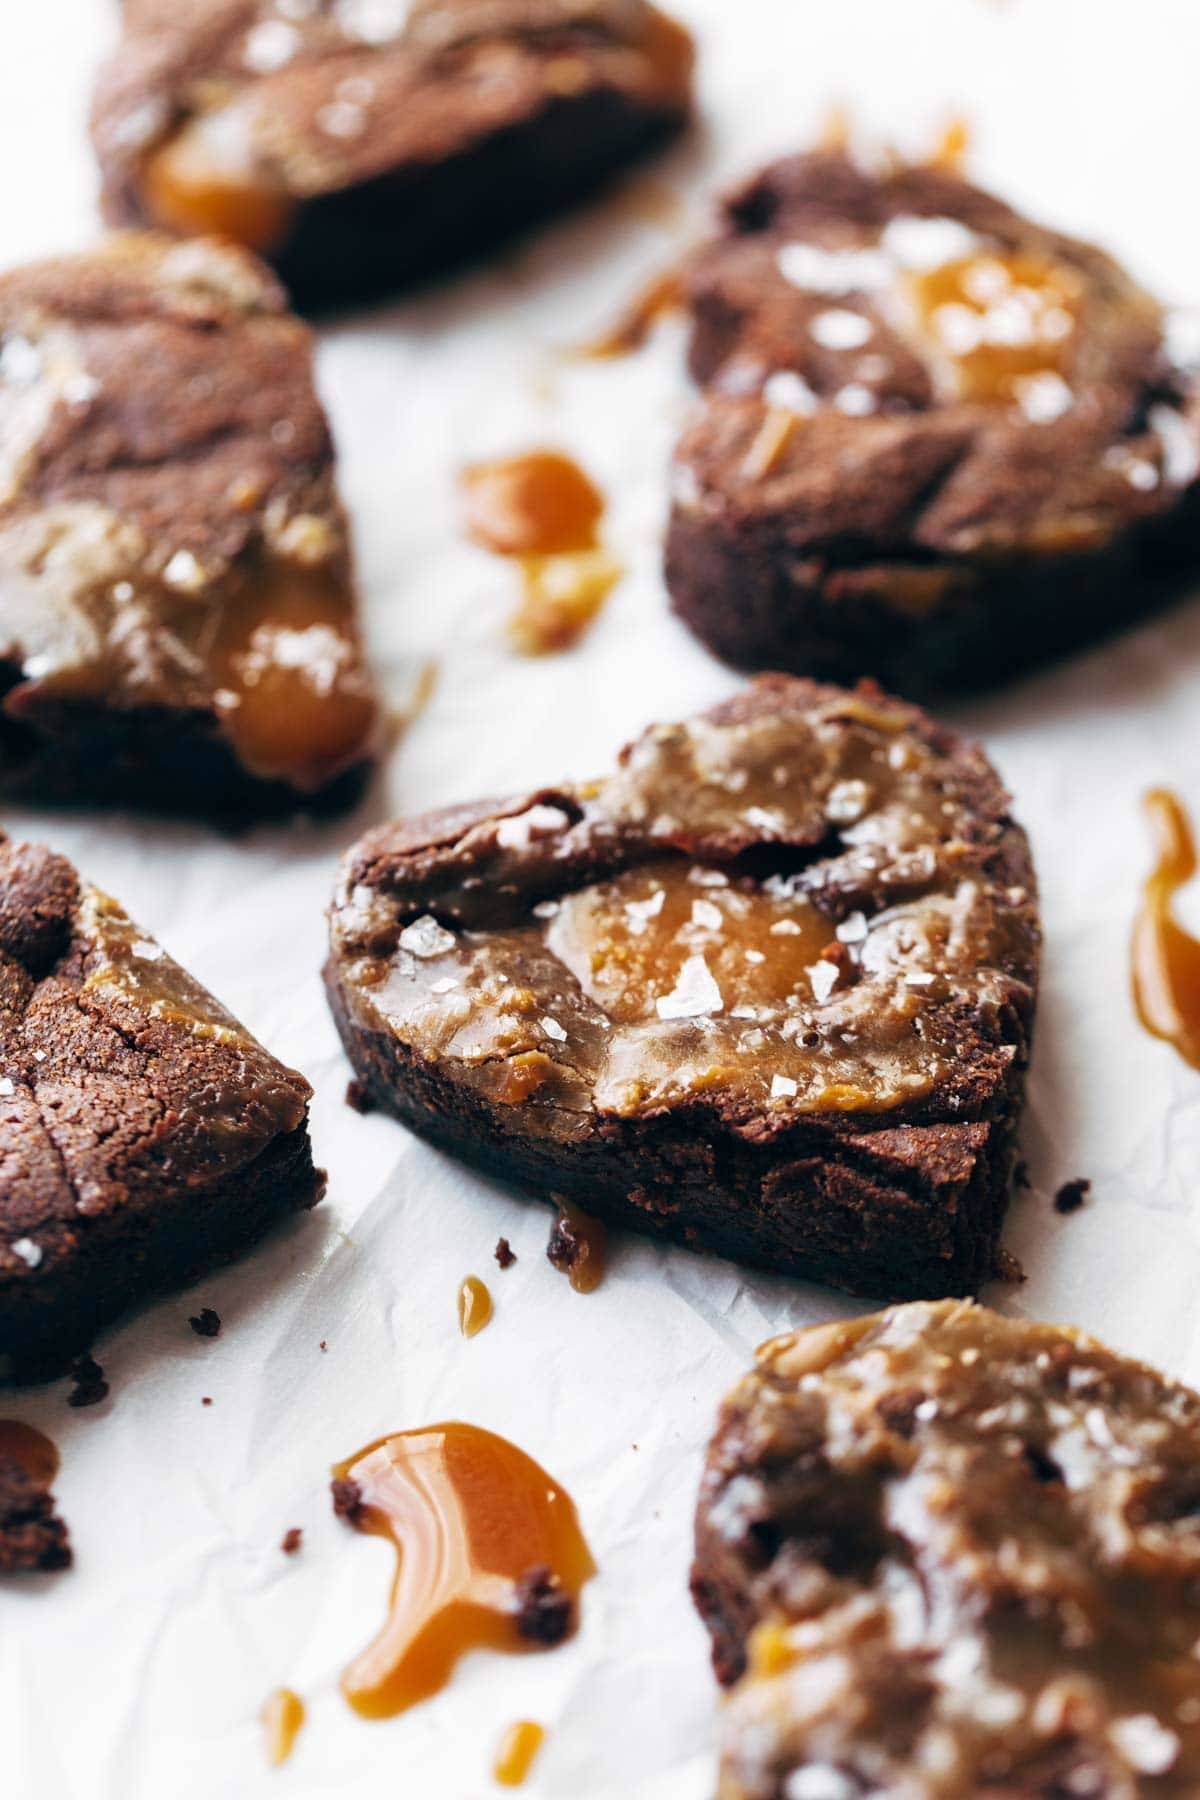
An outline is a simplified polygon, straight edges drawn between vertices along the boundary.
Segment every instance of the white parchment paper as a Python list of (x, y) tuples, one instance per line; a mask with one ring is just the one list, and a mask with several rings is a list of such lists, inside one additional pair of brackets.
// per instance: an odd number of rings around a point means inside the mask
[[(426, 660), (439, 667), (434, 700), (392, 755), (382, 795), (360, 817), (328, 827), (263, 831), (233, 845), (188, 827), (22, 813), (4, 823), (63, 848), (316, 1087), (313, 1136), (331, 1178), (328, 1202), (239, 1267), (145, 1313), (102, 1343), (112, 1400), (73, 1414), (60, 1387), (0, 1397), (0, 1410), (48, 1428), (64, 1452), (58, 1490), (78, 1551), (75, 1571), (0, 1592), (0, 1792), (17, 1800), (254, 1800), (259, 1796), (486, 1797), (495, 1742), (515, 1717), (543, 1720), (550, 1735), (527, 1792), (576, 1800), (701, 1800), (712, 1791), (713, 1682), (685, 1588), (696, 1474), (718, 1399), (768, 1333), (853, 1310), (843, 1297), (624, 1238), (600, 1293), (581, 1299), (544, 1261), (550, 1212), (490, 1186), (381, 1119), (360, 1119), (342, 1103), (348, 1073), (319, 989), (326, 903), (337, 853), (371, 818), (605, 769), (621, 741), (652, 717), (682, 716), (736, 685), (668, 615), (658, 569), (668, 449), (690, 402), (674, 326), (638, 357), (597, 367), (563, 357), (686, 241), (712, 185), (812, 136), (838, 99), (870, 130), (918, 147), (955, 111), (971, 118), (978, 176), (1051, 221), (1103, 240), (1170, 298), (1200, 299), (1194, 87), (1200, 29), (1192, 0), (873, 0), (680, 0), (701, 38), (704, 128), (611, 199), (472, 278), (324, 331), (320, 367), (357, 531), (373, 652), (390, 698), (401, 706)], [(1082, 1324), (1192, 1380), (1200, 1377), (1198, 1196), (1200, 1077), (1137, 1028), (1128, 998), (1127, 935), (1149, 853), (1138, 796), (1166, 781), (1200, 807), (1200, 605), (1195, 605), (958, 716), (987, 743), (1033, 836), (1044, 896), (1047, 964), (1024, 1142), (1035, 1186), (1016, 1201), (1008, 1237), (1030, 1280), (995, 1297), (1009, 1310)], [(347, 1534), (328, 1508), (328, 1464), (377, 1434), (453, 1416), (509, 1434), (571, 1489), (600, 1565), (579, 1638), (554, 1656), (469, 1659), (444, 1695), (394, 1722), (362, 1724), (338, 1696), (337, 1673), (381, 1619), (391, 1567), (386, 1547)], [(610, 495), (609, 540), (630, 571), (583, 647), (553, 660), (521, 661), (502, 636), (515, 595), (509, 570), (461, 541), (453, 478), (465, 460), (538, 444), (573, 450)], [(7, 1), (0, 12), (0, 262), (84, 244), (94, 232), (93, 176), (83, 129), (88, 81), (113, 27), (104, 0)], [(310, 1720), (285, 1771), (267, 1772), (257, 1714), (268, 1691), (285, 1683), (305, 1696)], [(472, 1270), (490, 1282), (498, 1312), (486, 1334), (465, 1344), (455, 1327), (455, 1287)], [(1079, 1174), (1095, 1183), (1089, 1207), (1065, 1220), (1049, 1204), (1057, 1183)], [(215, 1343), (195, 1338), (186, 1317), (205, 1303), (225, 1320)], [(502, 1275), (490, 1255), (503, 1232), (520, 1260)], [(298, 1558), (277, 1548), (288, 1526), (305, 1531)]]

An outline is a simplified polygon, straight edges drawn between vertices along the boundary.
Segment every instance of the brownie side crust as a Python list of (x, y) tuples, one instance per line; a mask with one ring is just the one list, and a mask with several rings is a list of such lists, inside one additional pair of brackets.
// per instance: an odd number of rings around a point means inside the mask
[(717, 1676), (732, 1688), (721, 1718), (721, 1800), (788, 1800), (795, 1794), (916, 1794), (942, 1800), (975, 1793), (1015, 1800), (1193, 1795), (1200, 1780), (1200, 1671), (1193, 1653), (1200, 1616), (1200, 1541), (1196, 1508), (1200, 1396), (1077, 1332), (1007, 1318), (968, 1303), (942, 1301), (789, 1334), (762, 1346), (754, 1369), (726, 1399), (707, 1458), (697, 1513), (693, 1595), (712, 1636)]
[[(261, 0), (228, 0), (219, 6), (153, 0), (125, 10), (123, 41), (97, 83), (92, 132), (102, 170), (104, 214), (111, 224), (201, 228), (216, 229), (214, 204), (221, 204), (224, 228), (269, 256), (304, 307), (365, 299), (477, 259), (507, 238), (560, 212), (682, 128), (690, 114), (692, 50), (687, 33), (644, 0), (417, 0), (416, 5), (368, 9), (322, 4), (287, 19)], [(190, 181), (211, 133), (221, 137), (211, 190), (182, 204), (167, 175), (181, 165)], [(240, 145), (232, 178), (227, 145)]]
[[(985, 759), (908, 706), (767, 677), (742, 696), (683, 727), (656, 727), (627, 752), (611, 780), (411, 821), (371, 833), (348, 855), (334, 908), (326, 988), (359, 1083), (368, 1099), (442, 1147), (546, 1199), (564, 1195), (603, 1218), (753, 1263), (873, 1293), (923, 1295), (971, 1292), (994, 1271), (1032, 1024), (1038, 930), (1027, 844)], [(664, 915), (656, 884), (682, 872), (701, 938), (687, 938), (689, 980), (717, 966), (729, 992), (713, 1013), (673, 1020), (682, 986), (634, 1025), (586, 992), (588, 948), (572, 949), (570, 919), (601, 903), (614, 881), (634, 928)], [(772, 950), (808, 931), (816, 951), (776, 1012), (768, 1002), (735, 1015), (739, 916), (768, 895), (785, 909), (746, 960), (754, 978), (770, 977)], [(870, 937), (876, 929), (935, 961), (945, 947), (945, 884), (957, 896), (968, 941), (997, 963), (976, 987), (976, 973), (881, 972)], [(905, 801), (880, 793), (877, 813), (838, 770), (882, 771), (911, 757), (919, 767)], [(884, 1018), (897, 1085), (871, 1088), (874, 1050), (856, 1046)], [(605, 969), (641, 951), (636, 929), (631, 943), (595, 939)], [(764, 769), (779, 805), (773, 819), (753, 804)], [(621, 886), (645, 872), (647, 897), (626, 900)], [(921, 1076), (911, 1070), (936, 1038), (943, 1046)], [(828, 817), (831, 809), (865, 807), (840, 828)], [(921, 826), (910, 809), (918, 788), (930, 805)], [(895, 858), (875, 846), (893, 828)]]
[(335, 487), (332, 439), (313, 384), (311, 336), (286, 310), (282, 292), (264, 266), (230, 246), (127, 234), (84, 255), (31, 266), (0, 277), (0, 791), (39, 804), (82, 799), (234, 819), (346, 805), (360, 792), (378, 747), (380, 712), (363, 659), (346, 522)]
[(20, 1380), (58, 1373), (117, 1315), (164, 1290), (184, 1284), (246, 1250), (283, 1217), (317, 1204), (325, 1179), (313, 1166), (307, 1127), (308, 1083), (274, 1059), (106, 896), (82, 885), (69, 862), (46, 849), (0, 841), (0, 1353), (0, 1364)]
[(1200, 460), (1199, 358), (1179, 327), (1102, 251), (1034, 225), (988, 194), (938, 168), (869, 172), (842, 154), (819, 153), (775, 163), (725, 199), (716, 238), (693, 258), (687, 280), (693, 323), (690, 363), (704, 398), (677, 451), (665, 568), (675, 610), (718, 655), (742, 668), (779, 667), (839, 681), (870, 675), (917, 697), (992, 684), (1162, 606), (1194, 572)]

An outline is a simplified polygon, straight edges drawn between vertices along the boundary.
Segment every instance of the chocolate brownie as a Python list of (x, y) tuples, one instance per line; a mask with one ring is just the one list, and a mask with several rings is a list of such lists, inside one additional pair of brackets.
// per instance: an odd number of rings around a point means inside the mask
[(966, 1302), (940, 1302), (791, 1334), (763, 1346), (755, 1368), (727, 1398), (706, 1464), (698, 1512), (693, 1594), (713, 1636), (717, 1674), (733, 1687), (721, 1723), (721, 1800), (849, 1800), (870, 1795), (942, 1800), (1127, 1800), (1195, 1796), (1200, 1780), (1200, 1395), (1074, 1331), (1009, 1319)]
[(325, 1180), (314, 1168), (307, 1127), (308, 1083), (273, 1058), (106, 895), (81, 883), (70, 862), (46, 849), (0, 841), (0, 1363), (21, 1379), (57, 1372), (91, 1344), (96, 1333), (131, 1304), (190, 1281), (246, 1249), (281, 1218), (316, 1204)]
[(876, 688), (851, 692), (773, 676), (689, 723), (653, 727), (624, 752), (612, 777), (443, 812), (370, 831), (346, 857), (332, 913), (331, 1002), (358, 1079), (374, 1103), (449, 1150), (548, 1199), (573, 1200), (589, 1213), (768, 1267), (891, 1296), (972, 1292), (993, 1271), (1033, 1018), (1039, 926), (1028, 846), (982, 753)]
[(908, 166), (872, 173), (843, 153), (822, 152), (778, 162), (725, 199), (717, 238), (694, 255), (685, 282), (692, 315), (691, 368), (706, 392), (677, 452), (666, 566), (675, 610), (718, 655), (739, 666), (781, 668), (842, 681), (869, 675), (916, 697), (993, 682), (1158, 605), (1200, 567), (1200, 346), (1103, 252), (1037, 226), (944, 168)]
[(19, 1459), (0, 1452), (0, 1575), (61, 1570), (71, 1566), (73, 1557), (67, 1525), (56, 1513), (54, 1498), (47, 1484), (25, 1468)]
[(690, 109), (692, 44), (681, 27), (642, 0), (304, 0), (126, 0), (122, 44), (101, 78), (94, 106), (93, 134), (104, 178), (103, 203), (109, 223), (224, 234), (270, 257), (303, 305), (322, 305), (356, 298), (425, 277), (478, 256), (518, 230), (555, 213), (683, 125)]
[(346, 804), (359, 792), (376, 747), (380, 713), (362, 657), (346, 521), (337, 495), (330, 432), (313, 384), (311, 336), (286, 310), (282, 290), (261, 263), (231, 246), (127, 233), (89, 252), (0, 275), (0, 793), (36, 802), (110, 802), (234, 818)]

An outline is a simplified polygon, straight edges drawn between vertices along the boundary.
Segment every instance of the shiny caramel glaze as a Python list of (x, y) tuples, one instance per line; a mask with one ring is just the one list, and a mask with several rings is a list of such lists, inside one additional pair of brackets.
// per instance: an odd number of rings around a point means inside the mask
[(963, 257), (906, 277), (906, 285), (935, 365), (947, 368), (959, 399), (971, 401), (1010, 403), (1020, 399), (1025, 384), (1038, 377), (1068, 375), (1085, 300), (1084, 282), (1077, 271), (1038, 252), (994, 250)]
[(281, 1688), (272, 1693), (264, 1704), (260, 1716), (264, 1732), (267, 1759), (272, 1767), (281, 1767), (289, 1758), (306, 1717), (304, 1702), (291, 1689)]
[(575, 461), (558, 452), (541, 450), (468, 468), (462, 476), (464, 515), (469, 534), (483, 547), (521, 563), (524, 601), (510, 623), (510, 632), (518, 648), (530, 655), (562, 650), (574, 643), (599, 611), (623, 571), (599, 544), (599, 529), (604, 513), (604, 497)]
[(1158, 861), (1146, 884), (1144, 903), (1134, 929), (1132, 963), (1133, 990), (1138, 1016), (1148, 1032), (1169, 1042), (1187, 1062), (1200, 1069), (1200, 942), (1180, 926), (1171, 914), (1174, 895), (1196, 874), (1197, 858), (1191, 827), (1181, 802), (1170, 792), (1158, 788), (1147, 795), (1146, 804), (1158, 844)]
[(607, 1234), (603, 1222), (565, 1198), (558, 1198), (558, 1217), (552, 1229), (547, 1254), (553, 1266), (566, 1274), (573, 1289), (580, 1294), (591, 1294), (601, 1285), (607, 1270)]
[(489, 1323), (493, 1316), (493, 1301), (487, 1286), (477, 1277), (472, 1275), (465, 1278), (460, 1285), (457, 1298), (457, 1308), (459, 1327), (463, 1336), (469, 1339), (478, 1335)]
[(493, 1767), (493, 1778), (499, 1786), (514, 1788), (523, 1785), (544, 1742), (546, 1733), (544, 1727), (532, 1721), (518, 1721), (507, 1730), (500, 1744)]
[(59, 1451), (51, 1439), (31, 1425), (15, 1420), (0, 1420), (0, 1458), (16, 1462), (30, 1479), (42, 1487), (47, 1487), (54, 1479), (60, 1467)]
[(530, 1457), (506, 1440), (479, 1427), (451, 1421), (380, 1439), (334, 1468), (335, 1480), (354, 1484), (357, 1503), (350, 1516), (359, 1531), (386, 1539), (396, 1547), (398, 1563), (387, 1619), (375, 1641), (346, 1669), (341, 1686), (352, 1707), (365, 1717), (389, 1717), (433, 1695), (446, 1685), (460, 1656), (482, 1647), (514, 1653), (538, 1647), (537, 1634), (522, 1635), (518, 1584), (533, 1571), (549, 1571), (570, 1603), (569, 1630), (584, 1586), (596, 1572), (571, 1499)]
[(142, 177), (143, 201), (151, 223), (187, 235), (211, 235), (230, 239), (255, 252), (268, 255), (280, 249), (288, 237), (296, 209), (296, 202), (255, 158), (249, 142), (250, 122), (234, 105), (190, 119), (147, 158)]
[(756, 1367), (726, 1400), (706, 1466), (698, 1515), (694, 1592), (713, 1633), (719, 1674), (737, 1682), (723, 1711), (720, 1800), (768, 1800), (817, 1791), (837, 1771), (850, 1792), (961, 1800), (966, 1796), (1105, 1796), (1107, 1800), (1190, 1800), (1200, 1789), (1200, 1532), (1197, 1515), (1200, 1396), (1076, 1331), (1006, 1318), (983, 1307), (951, 1301), (906, 1307), (779, 1337), (759, 1349)]

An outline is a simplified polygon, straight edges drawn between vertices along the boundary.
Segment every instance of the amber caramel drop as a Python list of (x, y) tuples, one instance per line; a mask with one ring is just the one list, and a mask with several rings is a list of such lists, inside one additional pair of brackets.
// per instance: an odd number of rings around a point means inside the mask
[(554, 1266), (567, 1275), (573, 1290), (583, 1294), (593, 1293), (600, 1285), (606, 1272), (607, 1260), (607, 1237), (603, 1223), (568, 1200), (560, 1199), (557, 1203), (560, 1214), (552, 1229), (547, 1251), (548, 1258)]
[(469, 1339), (475, 1337), (486, 1327), (493, 1317), (493, 1303), (488, 1287), (477, 1277), (472, 1275), (465, 1278), (459, 1287), (457, 1305), (459, 1326), (463, 1336)]
[(0, 1457), (16, 1462), (30, 1479), (44, 1488), (54, 1480), (60, 1465), (59, 1453), (53, 1442), (36, 1428), (18, 1420), (0, 1420)]
[(267, 1758), (272, 1767), (282, 1766), (290, 1756), (297, 1737), (305, 1721), (306, 1713), (303, 1701), (292, 1691), (285, 1687), (273, 1692), (263, 1706), (260, 1716), (264, 1732)]
[(1147, 794), (1146, 804), (1157, 839), (1158, 861), (1146, 884), (1143, 908), (1135, 926), (1133, 942), (1133, 989), (1138, 1016), (1148, 1032), (1169, 1042), (1187, 1062), (1200, 1069), (1200, 942), (1182, 929), (1172, 916), (1171, 907), (1175, 893), (1194, 876), (1197, 866), (1196, 848), (1188, 819), (1179, 799), (1161, 788)]
[(978, 253), (908, 277), (920, 328), (953, 375), (959, 398), (970, 401), (1005, 402), (1020, 398), (1028, 382), (1049, 376), (1062, 380), (1068, 370), (1085, 299), (1081, 278), (1066, 266), (1032, 251)]
[(255, 164), (247, 120), (230, 106), (192, 119), (148, 157), (142, 177), (144, 200), (150, 217), (160, 226), (189, 235), (223, 236), (256, 252), (269, 253), (279, 249), (288, 236), (296, 203)]
[(623, 570), (599, 545), (599, 528), (604, 512), (604, 498), (586, 473), (568, 457), (554, 451), (539, 451), (468, 468), (461, 477), (465, 519), (469, 534), (486, 549), (521, 562), (525, 597), (509, 628), (518, 647), (528, 654), (541, 654), (567, 648), (576, 641), (599, 611)]
[(531, 1721), (519, 1721), (509, 1728), (502, 1739), (493, 1768), (493, 1777), (498, 1785), (513, 1788), (523, 1785), (542, 1746), (546, 1735), (543, 1726)]
[(584, 471), (567, 456), (551, 451), (535, 451), (520, 456), (475, 466), (464, 471), (462, 482), (467, 528), (476, 541), (499, 555), (518, 557), (576, 552), (594, 547), (604, 510), (604, 498)]
[(334, 1469), (335, 1480), (350, 1484), (356, 1502), (350, 1515), (357, 1530), (391, 1541), (399, 1561), (386, 1622), (372, 1644), (346, 1669), (341, 1686), (351, 1706), (364, 1717), (389, 1717), (435, 1694), (447, 1683), (460, 1656), (482, 1647), (513, 1653), (538, 1648), (536, 1636), (522, 1634), (518, 1586), (533, 1570), (545, 1572), (558, 1583), (574, 1614), (582, 1588), (596, 1572), (571, 1499), (538, 1464), (505, 1439), (475, 1426), (451, 1422), (400, 1433), (377, 1441)]
[(309, 568), (298, 562), (269, 561), (231, 586), (210, 660), (222, 724), (246, 765), (265, 778), (278, 777), (302, 788), (318, 788), (366, 754), (377, 722), (377, 707), (363, 672), (353, 626), (353, 596), (343, 576), (328, 565)]

